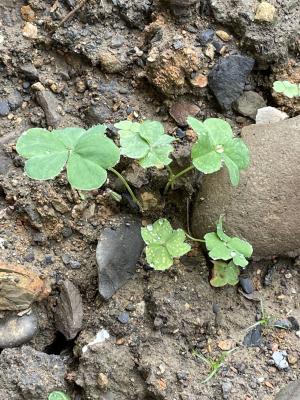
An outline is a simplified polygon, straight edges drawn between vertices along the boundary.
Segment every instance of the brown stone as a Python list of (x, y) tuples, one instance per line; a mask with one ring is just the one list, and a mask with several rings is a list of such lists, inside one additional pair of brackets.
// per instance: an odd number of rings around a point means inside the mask
[(16, 265), (0, 262), (0, 310), (23, 310), (29, 308), (33, 302), (41, 300), (49, 295), (51, 290), (46, 281), (40, 279), (36, 273), (24, 267)]
[(194, 236), (201, 237), (206, 233), (215, 230), (215, 224), (221, 214), (225, 214), (224, 228), (228, 234), (246, 239), (253, 245), (254, 251), (253, 255), (260, 258), (283, 254), (296, 255), (300, 253), (300, 227), (299, 223), (300, 215), (300, 165), (299, 161), (300, 141), (300, 115), (298, 117), (272, 124), (264, 125), (251, 125), (242, 129), (242, 137), (249, 148), (251, 160), (249, 170), (241, 172), (240, 184), (235, 188), (231, 186), (228, 176), (228, 172), (225, 168), (214, 174), (205, 175), (203, 179), (202, 190), (199, 194), (194, 206), (192, 225)]
[(171, 105), (169, 112), (171, 116), (172, 116), (179, 126), (185, 126), (187, 125), (187, 121), (186, 121), (188, 116), (195, 116), (199, 113), (200, 109), (198, 106), (192, 103), (186, 102), (177, 102)]
[(21, 13), (23, 20), (27, 21), (28, 22), (33, 22), (35, 19), (35, 13), (30, 6), (31, 5), (26, 5), (21, 7)]
[(196, 87), (203, 88), (207, 86), (208, 84), (208, 77), (202, 74), (197, 74), (191, 81), (192, 85)]
[(24, 27), (23, 30), (23, 36), (30, 39), (36, 39), (38, 35), (37, 28), (38, 27), (30, 22), (26, 22)]

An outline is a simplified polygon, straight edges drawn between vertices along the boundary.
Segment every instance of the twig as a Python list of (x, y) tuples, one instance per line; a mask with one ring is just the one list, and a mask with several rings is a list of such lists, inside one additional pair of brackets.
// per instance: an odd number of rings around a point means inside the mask
[(60, 21), (56, 28), (57, 30), (60, 27), (76, 13), (86, 2), (88, 0), (81, 0), (68, 14)]

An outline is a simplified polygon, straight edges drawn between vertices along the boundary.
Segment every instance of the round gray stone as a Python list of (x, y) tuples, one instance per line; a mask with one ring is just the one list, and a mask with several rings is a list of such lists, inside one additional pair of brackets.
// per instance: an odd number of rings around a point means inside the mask
[(235, 188), (231, 186), (228, 176), (228, 172), (225, 168), (214, 174), (205, 175), (203, 179), (202, 190), (196, 199), (193, 211), (192, 226), (194, 235), (201, 237), (208, 232), (215, 231), (215, 224), (221, 214), (225, 214), (224, 228), (228, 234), (246, 239), (253, 245), (255, 257), (264, 258), (282, 254), (296, 255), (300, 253), (300, 190), (300, 165), (299, 161), (300, 143), (300, 116), (273, 124), (263, 125), (252, 125), (242, 129), (242, 138), (249, 147), (251, 160), (249, 169), (242, 172), (239, 186)]
[(35, 336), (38, 330), (38, 322), (36, 317), (32, 312), (32, 314), (19, 317), (16, 315), (7, 317), (0, 320), (0, 348), (10, 348), (19, 346), (28, 342)]

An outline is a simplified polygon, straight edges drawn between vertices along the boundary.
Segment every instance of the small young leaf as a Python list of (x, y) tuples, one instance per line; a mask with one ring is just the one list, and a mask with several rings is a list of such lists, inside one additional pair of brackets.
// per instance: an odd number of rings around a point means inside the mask
[(121, 154), (125, 155), (125, 156), (139, 160), (140, 165), (144, 168), (154, 167), (161, 168), (171, 163), (169, 156), (173, 149), (171, 144), (175, 139), (169, 135), (165, 135), (163, 125), (157, 121), (149, 121), (147, 120), (142, 123), (134, 123), (130, 121), (125, 121), (115, 124), (115, 127), (119, 129), (121, 149)]
[(98, 125), (91, 128), (87, 131), (81, 128), (68, 128), (56, 130), (52, 132), (42, 129), (34, 128), (24, 132), (17, 142), (16, 148), (19, 154), (28, 159), (25, 164), (25, 171), (30, 178), (41, 180), (52, 179), (60, 173), (66, 164), (67, 166), (67, 174), (70, 184), (75, 188), (82, 190), (88, 190), (95, 189), (103, 185), (107, 177), (107, 169), (111, 168), (119, 161), (120, 153), (118, 148), (111, 139), (107, 138), (104, 133), (106, 126)]
[(290, 98), (296, 97), (300, 96), (300, 85), (295, 83), (292, 83), (288, 81), (275, 81), (273, 84), (273, 88), (276, 92), (281, 93)]
[(141, 229), (142, 237), (146, 244), (146, 259), (150, 266), (157, 270), (166, 270), (172, 266), (174, 257), (180, 257), (188, 252), (191, 248), (189, 244), (185, 243), (186, 236), (182, 229), (173, 230), (168, 220), (164, 219), (159, 219), (153, 224)]
[(220, 287), (224, 286), (228, 284), (233, 286), (237, 284), (239, 280), (239, 269), (232, 261), (228, 264), (224, 262), (220, 261), (214, 261), (213, 265), (214, 263), (212, 274), (212, 278), (210, 281), (211, 285), (215, 287)]
[(231, 238), (223, 232), (222, 223), (222, 218), (221, 216), (217, 225), (217, 233), (207, 233), (204, 237), (205, 243), (211, 259), (216, 260), (222, 260), (226, 261), (232, 259), (235, 264), (243, 268), (248, 264), (247, 258), (251, 257), (253, 250), (252, 246), (247, 242), (236, 237)]
[(48, 397), (48, 400), (70, 400), (70, 397), (66, 394), (64, 392), (58, 391), (53, 391), (55, 392), (51, 392)]
[(231, 127), (227, 122), (220, 119), (212, 118), (206, 120), (202, 123), (194, 118), (189, 117), (188, 122), (197, 133), (198, 135), (198, 141), (192, 146), (192, 161), (194, 166), (200, 171), (206, 174), (212, 173), (217, 171), (222, 168), (222, 163), (224, 163), (228, 169), (231, 182), (233, 186), (239, 185), (240, 170), (248, 168), (249, 162), (249, 154), (247, 146), (243, 143), (241, 139), (233, 138)]

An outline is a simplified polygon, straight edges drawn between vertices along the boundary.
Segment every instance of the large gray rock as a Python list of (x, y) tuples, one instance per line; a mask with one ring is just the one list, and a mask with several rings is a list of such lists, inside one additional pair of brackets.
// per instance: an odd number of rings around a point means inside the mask
[(267, 257), (282, 254), (290, 254), (297, 255), (300, 251), (300, 165), (299, 161), (300, 141), (300, 116), (274, 124), (262, 125), (252, 125), (242, 129), (242, 137), (250, 149), (251, 163), (249, 169), (241, 173), (241, 180), (238, 187), (233, 188), (230, 184), (227, 172), (224, 168), (217, 173), (204, 176), (202, 190), (199, 194), (194, 206), (192, 224), (194, 234), (201, 238), (206, 232), (215, 230), (215, 224), (220, 214), (225, 214), (225, 228), (227, 233), (247, 239), (254, 246), (254, 257)]
[(96, 257), (98, 266), (99, 288), (99, 293), (104, 299), (108, 299), (129, 279), (133, 276), (136, 270), (136, 265), (144, 246), (140, 231), (141, 226), (140, 222), (129, 218), (123, 218), (114, 226), (105, 229), (101, 232), (96, 251)]
[(39, 352), (28, 346), (22, 346), (21, 348), (11, 349), (4, 349), (0, 356), (0, 399), (6, 400), (47, 400), (49, 393), (55, 390), (67, 391), (67, 386), (64, 377), (67, 371), (66, 367), (61, 357), (56, 355), (49, 355), (43, 352)]
[(276, 395), (275, 400), (299, 400), (300, 398), (300, 380), (296, 380), (298, 381), (293, 382), (281, 389), (279, 393)]

